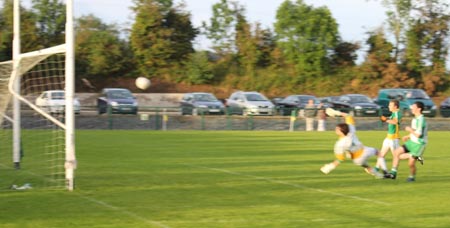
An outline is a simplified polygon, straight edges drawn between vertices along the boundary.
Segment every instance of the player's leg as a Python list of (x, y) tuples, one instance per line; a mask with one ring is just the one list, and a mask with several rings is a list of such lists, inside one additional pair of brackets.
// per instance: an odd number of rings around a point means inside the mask
[[(404, 146), (399, 147), (395, 150), (394, 150), (393, 154), (392, 167), (389, 173), (385, 175), (385, 178), (396, 179), (398, 167), (399, 165), (399, 160), (403, 158), (404, 160), (405, 153), (409, 151), (406, 145), (402, 145)], [(411, 155), (406, 155), (409, 156)]]
[(313, 131), (314, 129), (314, 118), (312, 118), (308, 117), (307, 119), (306, 117), (306, 131)]
[(415, 181), (416, 173), (417, 169), (415, 163), (416, 165), (416, 160), (422, 156), (425, 149), (425, 145), (421, 144), (413, 143), (411, 142), (408, 148), (410, 148), (410, 152), (407, 153), (411, 156), (409, 156), (409, 161), (408, 166), (409, 164), (410, 173), (409, 177), (407, 179), (408, 182), (412, 182)]
[(319, 119), (318, 122), (318, 129), (316, 130), (321, 131), (325, 131), (325, 120), (323, 119)]
[(408, 182), (411, 182), (415, 181), (416, 171), (416, 167), (415, 162), (416, 164), (416, 159), (412, 156), (410, 156), (408, 163), (410, 171), (410, 174), (408, 178), (407, 179)]
[(375, 167), (380, 169), (385, 173), (387, 173), (387, 167), (385, 159), (385, 157), (388, 151), (392, 148), (393, 144), (392, 140), (390, 139), (385, 138), (383, 142), (382, 147), (378, 154), (376, 166)]
[(364, 147), (362, 155), (360, 157), (356, 158), (353, 159), (353, 163), (356, 165), (363, 167), (365, 171), (369, 174), (374, 176), (377, 178), (383, 178), (383, 175), (381, 174), (375, 169), (374, 168), (369, 166), (367, 161), (370, 157), (377, 156), (378, 152), (378, 150), (372, 147)]

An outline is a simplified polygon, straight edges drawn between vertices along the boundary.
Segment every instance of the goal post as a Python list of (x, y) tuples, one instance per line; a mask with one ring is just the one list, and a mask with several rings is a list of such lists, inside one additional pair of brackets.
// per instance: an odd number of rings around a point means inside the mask
[[(44, 183), (46, 187), (66, 188), (71, 192), (74, 188), (74, 171), (77, 165), (75, 154), (75, 132), (74, 97), (74, 65), (73, 0), (66, 0), (66, 17), (65, 44), (26, 53), (20, 53), (20, 33), (19, 0), (14, 0), (14, 24), (13, 61), (0, 62), (0, 136), (3, 142), (13, 141), (11, 147), (5, 146), (12, 149), (11, 156), (4, 156), (7, 151), (0, 151), (0, 165), (4, 166), (5, 158), (8, 157), (13, 160), (14, 165), (20, 175), (27, 173), (33, 178), (23, 176), (21, 180), (31, 180), (35, 182)], [(56, 113), (45, 107), (37, 105), (36, 98), (45, 92), (54, 90), (63, 91), (65, 103)], [(23, 150), (26, 151), (26, 160), (22, 162)], [(0, 147), (1, 150), (6, 147)]]

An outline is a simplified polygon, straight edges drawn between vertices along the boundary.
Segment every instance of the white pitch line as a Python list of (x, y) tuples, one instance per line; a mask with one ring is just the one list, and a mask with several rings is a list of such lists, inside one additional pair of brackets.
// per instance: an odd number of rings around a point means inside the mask
[[(154, 225), (163, 228), (170, 228), (170, 227), (159, 222), (151, 220), (149, 220), (136, 214), (131, 212), (114, 206), (102, 201), (95, 199), (91, 197), (83, 196), (82, 194), (74, 192), (79, 197), (110, 209), (116, 211), (142, 221), (150, 225)], [(28, 174), (43, 178), (49, 180), (49, 179), (42, 176), (29, 171), (21, 171), (28, 173)], [(8, 167), (7, 166), (0, 162), (0, 166), (4, 167)]]
[(131, 212), (117, 207), (109, 204), (105, 202), (89, 197), (85, 196), (79, 194), (78, 196), (84, 199), (100, 205), (112, 210), (117, 211), (121, 213), (142, 221), (150, 225), (154, 225), (163, 228), (170, 228), (169, 226), (165, 225), (160, 222), (149, 220), (143, 217)]
[(388, 206), (392, 204), (385, 202), (366, 198), (339, 193), (325, 190), (321, 189), (308, 187), (303, 185), (296, 184), (284, 181), (275, 180), (270, 178), (251, 175), (235, 172), (228, 170), (208, 167), (189, 164), (184, 164), (187, 166), (211, 170), (234, 175), (248, 177), (258, 180), (263, 180), (269, 182), (274, 183), (291, 186), (297, 188), (304, 189), (317, 192), (330, 194), (332, 195), (349, 198), (361, 201), (364, 201)]

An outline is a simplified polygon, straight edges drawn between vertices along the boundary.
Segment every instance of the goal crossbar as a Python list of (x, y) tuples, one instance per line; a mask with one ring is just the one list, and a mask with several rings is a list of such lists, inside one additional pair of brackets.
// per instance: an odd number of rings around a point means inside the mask
[(52, 54), (63, 53), (66, 51), (66, 44), (59, 45), (49, 48), (31, 52), (20, 54), (18, 60), (19, 61), (26, 58), (34, 57), (32, 62), (28, 63), (27, 67), (20, 67), (17, 69), (13, 69), (9, 82), (8, 87), (9, 92), (13, 95), (18, 99), (57, 125), (63, 129), (66, 129), (66, 125), (43, 110), (22, 96), (16, 91), (14, 89), (14, 84), (18, 77), (31, 69), (38, 63), (42, 61)]

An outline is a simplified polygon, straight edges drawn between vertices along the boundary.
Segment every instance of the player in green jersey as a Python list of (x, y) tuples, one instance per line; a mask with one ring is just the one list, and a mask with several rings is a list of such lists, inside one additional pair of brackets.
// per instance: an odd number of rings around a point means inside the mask
[(395, 99), (390, 100), (388, 107), (391, 114), (389, 118), (381, 116), (381, 121), (388, 123), (388, 130), (387, 135), (383, 142), (381, 150), (379, 152), (377, 161), (376, 166), (377, 169), (381, 169), (386, 175), (387, 171), (387, 166), (385, 160), (385, 156), (390, 149), (392, 155), (399, 146), (400, 132), (399, 134), (400, 128), (400, 124), (402, 116), (399, 110), (399, 101)]
[(411, 105), (411, 110), (414, 115), (414, 117), (411, 122), (411, 126), (408, 126), (404, 129), (410, 134), (403, 137), (404, 145), (396, 149), (394, 152), (391, 171), (385, 175), (385, 178), (395, 179), (397, 175), (397, 172), (399, 164), (399, 160), (408, 159), (408, 162), (410, 170), (410, 174), (407, 180), (409, 182), (415, 181), (416, 171), (416, 160), (423, 164), (423, 160), (422, 156), (427, 142), (427, 126), (426, 121), (422, 113), (424, 106), (423, 102), (418, 101)]

